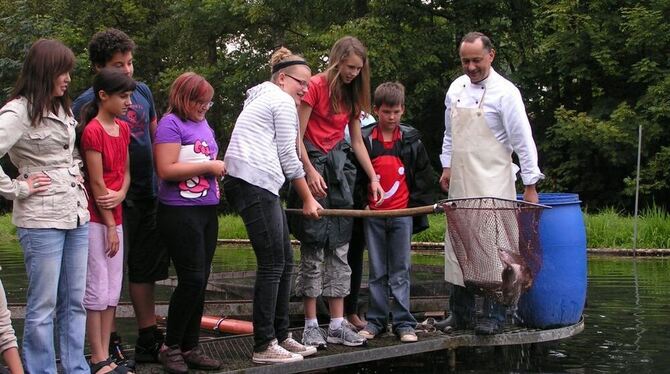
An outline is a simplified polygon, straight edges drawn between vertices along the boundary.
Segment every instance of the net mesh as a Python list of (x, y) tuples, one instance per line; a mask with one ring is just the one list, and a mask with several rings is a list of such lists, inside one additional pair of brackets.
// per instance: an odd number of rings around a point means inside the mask
[(541, 267), (541, 251), (538, 232), (539, 221), (542, 211), (542, 206), (516, 201), (486, 197), (455, 200), (447, 201), (442, 205), (446, 214), (448, 235), (445, 244), (452, 248), (461, 268), (465, 285), (479, 293), (491, 296), (506, 305), (516, 305), (521, 294), (530, 287), (534, 277)]

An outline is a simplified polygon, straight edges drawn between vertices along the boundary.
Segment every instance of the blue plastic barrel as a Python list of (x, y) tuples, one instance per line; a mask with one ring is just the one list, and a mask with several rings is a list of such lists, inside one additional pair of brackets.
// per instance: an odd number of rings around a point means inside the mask
[(578, 194), (556, 193), (540, 193), (539, 203), (553, 207), (544, 210), (539, 223), (539, 231), (542, 254), (542, 266), (531, 287), (521, 298), (518, 305), (518, 312), (524, 324), (530, 327), (543, 328), (576, 324), (581, 318), (586, 299), (587, 277), (586, 233)]

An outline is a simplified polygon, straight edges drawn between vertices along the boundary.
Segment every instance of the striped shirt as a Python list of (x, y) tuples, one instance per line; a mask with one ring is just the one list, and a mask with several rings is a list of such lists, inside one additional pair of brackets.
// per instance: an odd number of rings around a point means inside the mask
[(292, 180), (304, 177), (304, 173), (302, 164), (298, 157), (296, 143), (299, 130), (299, 123), (296, 105), (293, 98), (272, 82), (265, 82), (248, 90), (243, 110), (236, 121), (224, 159), (228, 175), (244, 180), (253, 185), (267, 190), (276, 195), (286, 179)]

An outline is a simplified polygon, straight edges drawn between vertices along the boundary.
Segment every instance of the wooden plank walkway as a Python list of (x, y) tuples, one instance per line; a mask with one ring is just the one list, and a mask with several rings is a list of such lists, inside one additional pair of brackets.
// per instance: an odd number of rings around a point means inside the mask
[[(214, 338), (201, 343), (203, 349), (208, 355), (222, 359), (226, 366), (220, 373), (272, 374), (281, 373), (295, 373), (325, 369), (434, 351), (448, 350), (463, 347), (514, 345), (536, 343), (562, 339), (578, 334), (584, 329), (583, 318), (579, 323), (565, 327), (543, 330), (509, 326), (500, 334), (488, 336), (476, 335), (470, 329), (448, 334), (437, 332), (419, 332), (419, 341), (414, 343), (401, 343), (394, 335), (390, 334), (370, 340), (365, 347), (347, 347), (339, 345), (329, 344), (328, 348), (299, 362), (269, 365), (254, 365), (251, 360), (253, 345), (253, 339), (251, 335), (230, 337)], [(161, 366), (156, 364), (144, 364), (137, 367), (136, 374), (162, 373)], [(301, 338), (302, 329), (295, 329), (292, 336), (298, 340)]]

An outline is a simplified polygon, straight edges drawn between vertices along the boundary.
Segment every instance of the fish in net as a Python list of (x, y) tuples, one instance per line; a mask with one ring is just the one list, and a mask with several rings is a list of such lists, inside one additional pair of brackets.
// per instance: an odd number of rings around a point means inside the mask
[(492, 297), (504, 305), (515, 306), (521, 296), (531, 285), (541, 266), (541, 251), (538, 232), (539, 222), (544, 206), (520, 201), (486, 197), (449, 200), (442, 204), (447, 220), (447, 236), (445, 245), (453, 250), (463, 275), (463, 284), (478, 293)]

